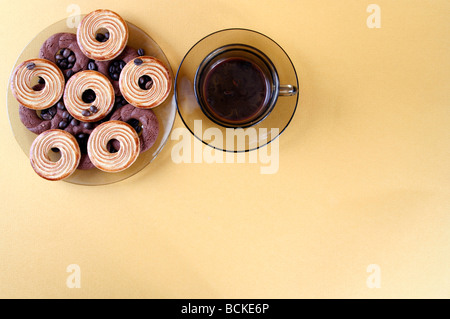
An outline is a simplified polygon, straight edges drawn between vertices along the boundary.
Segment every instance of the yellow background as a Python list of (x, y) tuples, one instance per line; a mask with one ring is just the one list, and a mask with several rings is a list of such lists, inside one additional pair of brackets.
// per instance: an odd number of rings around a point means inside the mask
[[(449, 1), (383, 0), (298, 1), (236, 0), (83, 1), (18, 1), (0, 0), (0, 32), (1, 38), (0, 63), (2, 111), (0, 115), (1, 152), (0, 163), (0, 297), (83, 298), (445, 298), (450, 297), (450, 219), (450, 120)], [(51, 24), (67, 17), (66, 8), (70, 3), (79, 4), (84, 14), (100, 7), (112, 9), (148, 33), (164, 50), (175, 72), (184, 55), (192, 45), (207, 34), (223, 28), (242, 27), (257, 30), (275, 39), (291, 57), (300, 78), (300, 105), (292, 123), (280, 139), (280, 168), (276, 175), (260, 175), (260, 164), (173, 164), (170, 151), (176, 142), (170, 141), (157, 159), (140, 173), (120, 183), (99, 187), (82, 187), (63, 182), (51, 183), (38, 178), (12, 134), (5, 105), (9, 74), (20, 52), (35, 35)], [(381, 9), (381, 29), (368, 29), (366, 6), (377, 3)], [(75, 263), (81, 267), (81, 289), (68, 289), (66, 267)], [(369, 289), (366, 283), (369, 264), (378, 264), (381, 270), (381, 288)], [(174, 127), (182, 127), (178, 117)]]

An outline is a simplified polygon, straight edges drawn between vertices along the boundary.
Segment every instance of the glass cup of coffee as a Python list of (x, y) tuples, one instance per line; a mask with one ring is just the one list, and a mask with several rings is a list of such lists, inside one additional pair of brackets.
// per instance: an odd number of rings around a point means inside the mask
[(216, 49), (206, 56), (200, 64), (196, 72), (194, 82), (194, 93), (203, 113), (212, 121), (221, 126), (231, 128), (244, 128), (252, 126), (264, 120), (273, 110), (279, 97), (297, 95), (297, 86), (289, 84), (281, 84), (275, 67), (271, 60), (259, 49), (245, 44), (229, 44)]
[(214, 149), (229, 152), (249, 152), (265, 146), (278, 138), (292, 122), (300, 99), (299, 86), (299, 79), (293, 62), (283, 48), (271, 38), (257, 31), (239, 28), (233, 28), (216, 31), (207, 35), (194, 44), (185, 55), (177, 71), (174, 88), (178, 113), (183, 123), (190, 133), (203, 143)]

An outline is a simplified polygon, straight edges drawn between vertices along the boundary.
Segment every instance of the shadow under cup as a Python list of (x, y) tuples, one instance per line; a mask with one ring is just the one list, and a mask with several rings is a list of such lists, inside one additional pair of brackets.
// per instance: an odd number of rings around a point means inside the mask
[(264, 120), (273, 110), (278, 98), (284, 96), (291, 96), (297, 94), (297, 87), (290, 85), (281, 85), (276, 68), (270, 59), (261, 51), (251, 46), (242, 44), (229, 44), (221, 47), (208, 54), (198, 67), (194, 81), (195, 95), (202, 111), (211, 121), (221, 126), (229, 128), (244, 128), (252, 126)]

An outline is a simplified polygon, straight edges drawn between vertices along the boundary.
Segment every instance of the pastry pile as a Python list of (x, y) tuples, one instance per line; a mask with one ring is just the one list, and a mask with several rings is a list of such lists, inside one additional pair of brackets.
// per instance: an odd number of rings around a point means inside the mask
[[(142, 48), (135, 49), (127, 45), (129, 36), (127, 23), (115, 12), (108, 10), (96, 10), (85, 16), (79, 26), (76, 33), (62, 33), (54, 34), (43, 43), (38, 58), (22, 62), (13, 71), (10, 84), (12, 93), (19, 103), (19, 115), (22, 122), (29, 130), (38, 135), (30, 148), (30, 159), (31, 165), (37, 174), (45, 179), (55, 181), (67, 178), (78, 169), (91, 169), (96, 168), (106, 172), (120, 172), (127, 169), (135, 162), (139, 155), (153, 146), (157, 139), (159, 131), (158, 119), (152, 109), (162, 104), (170, 94), (172, 86), (171, 73), (164, 63), (154, 57), (146, 56)], [(55, 153), (59, 155), (59, 159), (53, 160)]]

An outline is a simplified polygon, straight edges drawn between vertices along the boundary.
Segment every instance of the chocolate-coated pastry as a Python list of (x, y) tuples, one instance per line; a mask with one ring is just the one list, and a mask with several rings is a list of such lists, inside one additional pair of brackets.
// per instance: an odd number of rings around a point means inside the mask
[(119, 82), (121, 72), (124, 66), (129, 62), (133, 60), (139, 56), (138, 51), (132, 47), (126, 46), (123, 52), (119, 56), (112, 60), (108, 61), (96, 61), (94, 62), (96, 66), (98, 71), (107, 76), (113, 85), (115, 92), (116, 96), (121, 95), (120, 91)]
[(40, 134), (45, 131), (52, 129), (57, 128), (60, 120), (60, 117), (57, 116), (57, 110), (56, 106), (40, 111), (40, 116), (38, 115), (38, 111), (27, 108), (22, 105), (19, 105), (19, 117), (20, 119), (27, 129), (36, 134)]
[(71, 75), (80, 71), (86, 70), (90, 59), (84, 55), (78, 45), (76, 34), (70, 33), (57, 33), (48, 38), (41, 47), (39, 54), (40, 58), (49, 60), (55, 63), (63, 72), (66, 78), (70, 78)]
[[(111, 117), (111, 120), (116, 120), (126, 122), (132, 126), (140, 136), (140, 142), (141, 152), (145, 152), (153, 146), (157, 139), (159, 132), (159, 125), (158, 120), (155, 114), (152, 110), (148, 109), (143, 109), (137, 108), (129, 104), (122, 107), (115, 111)], [(112, 145), (115, 147), (117, 145)]]
[(92, 130), (100, 123), (96, 122), (91, 123), (86, 122), (82, 122), (75, 119), (68, 113), (62, 100), (55, 105), (47, 109), (39, 111), (29, 109), (19, 104), (19, 117), (26, 128), (36, 134), (40, 134), (45, 131), (51, 129), (62, 129), (69, 132), (75, 136), (78, 134), (90, 134)]

